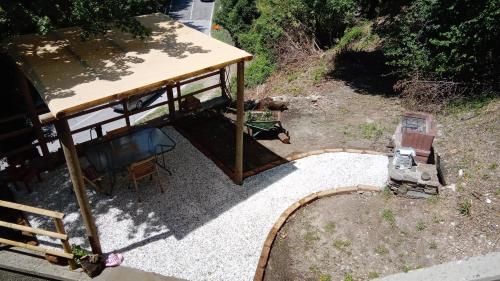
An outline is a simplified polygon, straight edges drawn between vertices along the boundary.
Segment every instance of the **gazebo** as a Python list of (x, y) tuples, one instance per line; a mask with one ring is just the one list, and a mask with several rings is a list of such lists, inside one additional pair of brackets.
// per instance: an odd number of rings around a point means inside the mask
[[(236, 144), (234, 181), (241, 185), (243, 170), (244, 62), (252, 59), (252, 55), (244, 51), (211, 38), (160, 13), (136, 17), (142, 24), (151, 30), (151, 36), (142, 40), (120, 31), (111, 30), (102, 35), (82, 40), (80, 29), (75, 27), (56, 30), (46, 35), (29, 34), (12, 38), (3, 42), (4, 49), (14, 60), (20, 73), (21, 89), (32, 109), (33, 105), (29, 98), (29, 82), (32, 84), (51, 111), (32, 120), (35, 127), (50, 123), (54, 124), (63, 150), (76, 197), (82, 214), (90, 244), (94, 253), (102, 253), (99, 238), (85, 190), (83, 176), (68, 120), (75, 117), (119, 103), (124, 103), (124, 117), (130, 127), (126, 104), (126, 100), (133, 96), (139, 96), (166, 86), (170, 118), (174, 118), (175, 106), (174, 102), (181, 97), (174, 97), (173, 88), (179, 88), (181, 81), (216, 71), (223, 75), (225, 67), (237, 63), (237, 111), (235, 140)], [(37, 134), (39, 143), (44, 143), (44, 137)]]

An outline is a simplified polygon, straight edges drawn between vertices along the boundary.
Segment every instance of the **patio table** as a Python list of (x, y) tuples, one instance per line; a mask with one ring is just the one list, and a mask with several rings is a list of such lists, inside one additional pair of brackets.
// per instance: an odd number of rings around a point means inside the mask
[[(95, 167), (96, 171), (103, 174), (111, 174), (114, 182), (114, 174), (123, 170), (131, 164), (135, 162), (140, 161), (152, 156), (156, 156), (158, 165), (163, 169), (170, 173), (170, 171), (166, 168), (163, 154), (174, 149), (176, 144), (175, 141), (159, 128), (144, 128), (115, 138), (94, 144), (86, 148), (86, 155), (91, 164)], [(161, 156), (162, 162), (158, 161)]]

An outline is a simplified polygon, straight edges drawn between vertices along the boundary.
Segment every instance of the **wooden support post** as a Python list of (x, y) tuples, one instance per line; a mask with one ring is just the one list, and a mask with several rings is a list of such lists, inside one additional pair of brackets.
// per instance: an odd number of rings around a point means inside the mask
[(226, 90), (227, 90), (225, 76), (226, 75), (225, 68), (221, 68), (220, 71), (220, 84), (221, 92), (222, 96), (225, 96), (231, 99), (231, 97), (230, 93), (227, 93)]
[(242, 184), (243, 176), (243, 134), (244, 112), (244, 61), (242, 61), (237, 63), (237, 99), (236, 104), (237, 109), (236, 128), (236, 142), (235, 161), (234, 180), (236, 184)]
[(181, 110), (181, 106), (182, 100), (181, 98), (182, 96), (180, 83), (178, 81), (176, 84), (177, 93), (178, 105), (178, 109)]
[(84, 181), (78, 157), (67, 119), (60, 119), (55, 122), (56, 129), (65, 157), (67, 164), (75, 195), (77, 199), (85, 226), (92, 251), (95, 254), (102, 254), (102, 252), (96, 225), (93, 218), (85, 189)]
[(103, 136), (102, 126), (101, 125), (97, 125), (99, 126), (95, 127), (96, 135), (97, 133), (97, 138), (102, 138)]
[[(66, 235), (66, 234), (62, 220), (58, 218), (53, 218), (54, 223), (56, 228), (56, 231), (61, 234)], [(61, 239), (61, 241), (63, 248), (66, 253), (72, 254), (72, 249), (68, 241), (68, 239)], [(68, 263), (71, 269), (73, 270), (77, 268), (77, 266), (74, 260), (72, 259), (68, 259)]]
[(169, 84), (167, 86), (167, 93), (168, 105), (170, 121), (173, 121), (175, 112), (175, 106), (173, 92), (172, 86), (173, 85)]
[(19, 84), (21, 93), (23, 97), (28, 110), (28, 114), (31, 121), (33, 125), (34, 131), (42, 152), (42, 156), (43, 156), (47, 164), (49, 169), (52, 169), (52, 162), (50, 158), (48, 147), (42, 130), (42, 126), (35, 106), (32, 98), (31, 93), (27, 79), (24, 76), (19, 70), (17, 74)]
[(130, 115), (129, 113), (127, 100), (126, 99), (122, 101), (123, 111), (123, 115), (124, 113), (127, 128), (130, 128), (131, 124), (130, 126)]

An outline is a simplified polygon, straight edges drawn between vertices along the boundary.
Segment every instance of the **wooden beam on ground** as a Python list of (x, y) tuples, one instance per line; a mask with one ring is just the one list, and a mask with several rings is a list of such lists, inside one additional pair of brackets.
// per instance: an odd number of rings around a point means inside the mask
[(87, 197), (82, 173), (78, 157), (67, 119), (62, 119), (55, 122), (57, 133), (64, 153), (70, 176), (73, 186), (74, 192), (78, 202), (92, 251), (95, 254), (102, 254), (101, 247), (97, 230), (91, 211), (89, 202)]
[(237, 62), (237, 97), (236, 106), (237, 110), (236, 127), (236, 142), (235, 161), (234, 182), (241, 185), (243, 178), (243, 133), (244, 111), (244, 61)]

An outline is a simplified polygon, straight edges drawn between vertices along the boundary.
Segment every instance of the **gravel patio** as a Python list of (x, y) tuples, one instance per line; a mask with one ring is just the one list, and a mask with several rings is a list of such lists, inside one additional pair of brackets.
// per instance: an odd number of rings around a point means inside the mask
[[(272, 225), (283, 211), (294, 202), (311, 193), (332, 188), (362, 184), (383, 187), (386, 183), (388, 158), (384, 156), (348, 153), (328, 153), (309, 157), (285, 164), (246, 179), (243, 186), (235, 185), (220, 169), (173, 129), (169, 127), (164, 129), (177, 143), (177, 148), (166, 156), (167, 164), (173, 175), (162, 172), (162, 181), (166, 192), (161, 195), (149, 180), (141, 181), (143, 203), (139, 203), (133, 189), (127, 189), (126, 175), (117, 183), (111, 196), (88, 192), (90, 201), (99, 231), (104, 252), (120, 252), (125, 256), (124, 264), (135, 268), (190, 280), (252, 280), (263, 243)], [(66, 213), (64, 223), (72, 243), (88, 246), (85, 236), (85, 231), (65, 166), (43, 177), (45, 181), (34, 187), (34, 192), (28, 196), (22, 191), (16, 193), (17, 202)], [(38, 217), (30, 217), (32, 227), (52, 228), (52, 222)], [(47, 239), (40, 243), (57, 246), (60, 242)]]

